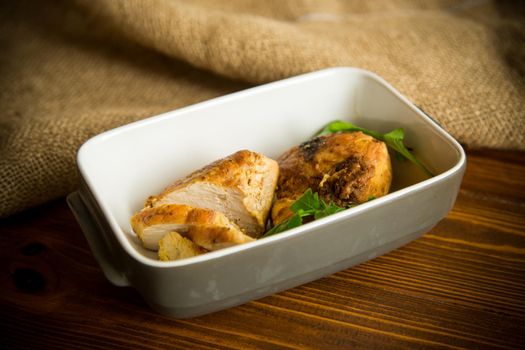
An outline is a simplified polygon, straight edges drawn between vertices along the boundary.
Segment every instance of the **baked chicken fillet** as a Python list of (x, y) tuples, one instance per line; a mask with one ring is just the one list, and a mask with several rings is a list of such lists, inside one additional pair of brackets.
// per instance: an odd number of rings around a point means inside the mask
[(150, 197), (145, 203), (145, 207), (154, 208), (161, 205), (177, 203), (194, 207), (210, 209), (224, 214), (229, 220), (240, 228), (247, 235), (256, 238), (263, 234), (267, 218), (269, 214), (279, 173), (279, 167), (276, 161), (258, 153), (246, 150), (242, 150), (222, 159), (218, 160), (203, 168), (192, 173), (186, 177), (175, 182), (168, 187), (159, 195)]
[(167, 234), (174, 231), (186, 238), (190, 240), (198, 246), (207, 250), (216, 250), (235, 245), (253, 241), (254, 239), (246, 235), (222, 213), (213, 210), (201, 208), (195, 208), (187, 205), (179, 204), (165, 204), (152, 208), (145, 208), (133, 216), (131, 220), (131, 225), (134, 231), (142, 242), (144, 247), (151, 250), (157, 250), (159, 247), (159, 241)]
[(352, 132), (348, 133), (339, 133), (318, 137), (291, 148), (278, 158), (280, 170), (276, 194), (276, 200), (272, 209), (272, 219), (275, 226), (292, 215), (290, 208), (291, 204), (295, 201), (309, 188), (319, 193), (320, 198), (327, 202), (332, 201), (339, 206), (344, 207), (365, 202), (372, 198), (377, 198), (388, 193), (392, 179), (392, 171), (390, 157), (385, 143), (361, 132)]

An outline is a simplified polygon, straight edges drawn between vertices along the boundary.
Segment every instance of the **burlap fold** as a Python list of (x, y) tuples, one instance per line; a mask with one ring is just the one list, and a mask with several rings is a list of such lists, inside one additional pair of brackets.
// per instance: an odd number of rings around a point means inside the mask
[(88, 138), (104, 130), (165, 111), (258, 84), (330, 66), (354, 66), (371, 70), (382, 76), (436, 119), (460, 141), (472, 147), (525, 149), (525, 17), (521, 2), (458, 1), (260, 1), (86, 0), (82, 1), (0, 1), (0, 216), (5, 216), (65, 194), (75, 189), (78, 179), (75, 169), (75, 151)]

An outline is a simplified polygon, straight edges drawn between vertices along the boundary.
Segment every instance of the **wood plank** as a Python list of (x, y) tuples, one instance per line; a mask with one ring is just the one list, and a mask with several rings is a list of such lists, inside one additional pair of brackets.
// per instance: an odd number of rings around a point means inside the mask
[(212, 349), (219, 348), (242, 349), (334, 349), (362, 348), (417, 349), (442, 348), (517, 349), (525, 346), (525, 153), (481, 150), (469, 151), (467, 172), (454, 210), (433, 229), (421, 238), (389, 254), (308, 284), (227, 310), (188, 320), (176, 320), (154, 313), (133, 289), (115, 287), (106, 280), (96, 263), (78, 226), (63, 199), (0, 221), (0, 329), (3, 348), (60, 349), (165, 349)]

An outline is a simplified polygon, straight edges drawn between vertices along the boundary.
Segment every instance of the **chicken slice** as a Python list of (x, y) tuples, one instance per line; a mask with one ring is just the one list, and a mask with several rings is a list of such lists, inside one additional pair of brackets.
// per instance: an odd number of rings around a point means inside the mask
[(272, 209), (272, 219), (275, 226), (292, 215), (290, 208), (291, 204), (296, 200), (309, 188), (319, 193), (320, 198), (327, 202), (333, 201), (337, 205), (345, 207), (351, 204), (358, 204), (387, 194), (390, 188), (392, 177), (392, 171), (390, 157), (385, 143), (361, 132), (352, 132), (348, 133), (339, 133), (318, 137), (291, 148), (278, 158), (280, 172), (276, 194), (276, 201)]
[(177, 181), (168, 187), (159, 195), (150, 197), (145, 203), (145, 207), (155, 207), (161, 205), (174, 203), (215, 210), (223, 213), (245, 233), (252, 237), (258, 237), (263, 233), (272, 202), (277, 181), (279, 170), (277, 162), (265, 156), (252, 151), (242, 150), (222, 159), (216, 161), (192, 173), (186, 177)]
[(190, 240), (182, 236), (178, 232), (173, 231), (163, 236), (159, 241), (159, 247), (158, 254), (159, 260), (164, 261), (169, 261), (181, 259), (196, 256), (202, 254), (207, 251)]
[(199, 246), (208, 250), (215, 250), (235, 245), (253, 241), (254, 239), (246, 235), (222, 213), (213, 210), (201, 208), (195, 208), (187, 205), (177, 204), (165, 204), (150, 208), (145, 208), (134, 215), (131, 219), (131, 225), (134, 231), (142, 242), (145, 248), (153, 250), (157, 250), (161, 238), (168, 233), (174, 231), (189, 239)]

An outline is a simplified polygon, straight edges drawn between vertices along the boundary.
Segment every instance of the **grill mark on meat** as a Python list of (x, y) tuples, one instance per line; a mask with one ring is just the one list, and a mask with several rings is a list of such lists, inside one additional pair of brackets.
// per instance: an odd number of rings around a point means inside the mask
[(314, 158), (317, 152), (324, 142), (324, 139), (320, 137), (316, 137), (316, 138), (306, 141), (299, 145), (299, 149), (300, 149), (303, 157), (307, 162), (311, 162)]
[(328, 173), (328, 177), (319, 188), (319, 195), (326, 201), (331, 201), (340, 206), (347, 206), (357, 202), (358, 195), (365, 189), (369, 179), (373, 176), (373, 171), (361, 157), (352, 155), (341, 162), (336, 164)]

